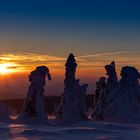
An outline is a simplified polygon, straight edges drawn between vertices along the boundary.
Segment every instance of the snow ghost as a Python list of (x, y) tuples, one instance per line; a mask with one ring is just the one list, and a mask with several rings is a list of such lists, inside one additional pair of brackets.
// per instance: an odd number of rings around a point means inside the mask
[(127, 67), (123, 67), (121, 71), (121, 75), (122, 77), (120, 81), (121, 86), (123, 83), (123, 86), (133, 86), (131, 87), (135, 86), (133, 87), (139, 87), (139, 84), (138, 79), (140, 79), (140, 74), (136, 68), (135, 67), (125, 66)]
[(106, 65), (105, 68), (109, 77), (107, 79), (105, 88), (104, 88), (100, 94), (100, 96), (97, 103), (95, 103), (95, 104), (92, 117), (96, 120), (100, 120), (112, 122), (132, 123), (140, 123), (140, 103), (138, 97), (139, 95), (140, 97), (140, 86), (138, 80), (139, 78), (140, 80), (140, 74), (136, 68), (134, 67), (127, 66), (122, 68), (121, 73), (121, 78), (119, 82), (117, 82), (117, 78), (116, 74), (115, 69), (113, 71), (113, 65), (112, 68), (110, 64), (110, 66)]
[(86, 112), (85, 102), (86, 90), (88, 85), (86, 84), (81, 86), (80, 83), (80, 79), (76, 80), (75, 76), (77, 64), (75, 58), (73, 54), (70, 54), (65, 65), (66, 66), (66, 70), (64, 84), (64, 94), (63, 92), (61, 103), (57, 113), (57, 118), (59, 118), (61, 120), (69, 122), (78, 121), (86, 119), (85, 110)]
[(99, 80), (99, 81), (96, 82), (96, 87), (94, 99), (94, 106), (93, 107), (96, 105), (100, 97), (103, 90), (105, 89), (106, 85), (106, 78), (105, 77), (101, 77)]
[[(115, 61), (111, 62), (111, 64), (107, 65), (105, 65), (106, 75), (108, 76), (107, 79), (105, 77), (101, 77), (99, 80), (98, 84), (96, 88), (95, 96), (94, 100), (93, 111), (92, 117), (96, 120), (102, 120), (104, 117), (105, 110), (110, 104), (114, 98), (114, 94), (111, 93), (112, 90), (116, 90), (117, 85), (118, 87), (118, 83), (117, 76), (115, 66), (115, 62), (113, 62)], [(97, 99), (97, 91), (98, 93), (99, 91), (98, 95), (99, 94)]]
[(116, 86), (117, 82), (118, 84), (117, 76), (115, 68), (115, 63), (113, 60), (113, 63), (112, 61), (110, 65), (106, 65), (105, 67), (106, 73), (106, 75), (108, 75), (107, 83), (109, 88), (111, 88), (115, 86)]
[(138, 81), (139, 78), (140, 80), (140, 74), (136, 68), (135, 67), (125, 66), (127, 67), (123, 67), (121, 71), (121, 78), (119, 82), (118, 90), (116, 91), (112, 91), (112, 94), (115, 94), (116, 96), (113, 101), (107, 109), (106, 111), (105, 120), (109, 121), (118, 122), (135, 123), (140, 123), (140, 103), (138, 99), (138, 96), (140, 96), (140, 87)]
[(49, 72), (49, 69), (45, 66), (40, 66), (35, 69), (35, 70), (31, 72), (29, 76), (30, 86), (28, 88), (27, 97), (25, 101), (21, 115), (18, 117), (21, 118), (21, 117), (25, 119), (28, 118), (30, 119), (35, 118), (42, 120), (43, 120), (47, 119), (45, 111), (44, 98), (44, 88), (46, 81), (45, 79), (47, 75), (49, 81), (50, 79), (51, 81), (51, 76)]

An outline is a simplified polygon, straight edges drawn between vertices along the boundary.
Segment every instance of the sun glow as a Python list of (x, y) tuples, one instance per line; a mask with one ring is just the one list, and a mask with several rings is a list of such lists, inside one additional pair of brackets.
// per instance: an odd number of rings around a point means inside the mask
[(12, 63), (2, 63), (4, 64), (0, 64), (0, 74), (7, 74), (12, 73), (17, 71), (16, 68), (16, 64)]

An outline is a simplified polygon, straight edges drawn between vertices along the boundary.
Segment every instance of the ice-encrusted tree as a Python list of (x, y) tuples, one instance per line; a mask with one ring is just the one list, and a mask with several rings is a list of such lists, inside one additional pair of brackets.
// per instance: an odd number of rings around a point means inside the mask
[(26, 123), (27, 122), (35, 122), (39, 121), (39, 122), (48, 120), (47, 119), (46, 112), (45, 112), (44, 95), (44, 87), (46, 82), (45, 77), (46, 79), (46, 75), (50, 81), (51, 80), (51, 76), (49, 72), (49, 69), (45, 66), (40, 66), (35, 69), (35, 70), (30, 73), (29, 78), (30, 83), (31, 83), (28, 88), (27, 97), (23, 106), (22, 112), (21, 113), (17, 119), (17, 121), (22, 121)]
[(108, 76), (107, 79), (105, 77), (101, 77), (99, 81), (100, 87), (100, 91), (99, 95), (100, 94), (98, 99), (94, 105), (93, 114), (91, 115), (95, 118), (93, 119), (99, 120), (103, 120), (105, 116), (104, 117), (105, 111), (105, 110), (110, 104), (114, 99), (115, 94), (113, 94), (111, 93), (112, 89), (113, 91), (117, 90), (116, 87), (118, 86), (118, 82), (115, 66), (115, 62), (113, 62), (115, 61), (111, 62), (111, 64), (105, 65), (106, 75)]
[(140, 123), (140, 101), (138, 100), (138, 96), (140, 96), (140, 86), (138, 80), (139, 78), (140, 80), (140, 74), (136, 68), (134, 67), (128, 66), (126, 66), (122, 68), (121, 73), (121, 78), (119, 82), (119, 86), (117, 91), (112, 91), (112, 94), (116, 94), (116, 96), (113, 101), (110, 105), (106, 110), (105, 119), (107, 121), (117, 122), (134, 123)]
[(68, 91), (73, 89), (75, 80), (75, 76), (77, 64), (75, 58), (73, 54), (70, 54), (65, 65), (66, 68), (64, 69), (66, 70), (64, 84), (64, 89), (65, 87), (64, 91)]
[[(140, 80), (140, 74), (136, 68), (134, 67), (127, 66), (122, 68), (121, 73), (121, 78), (119, 82), (117, 82), (117, 80), (116, 72), (112, 72), (113, 68), (107, 70), (105, 66), (106, 71), (107, 71), (107, 75), (109, 75), (108, 79), (107, 79), (105, 88), (100, 88), (102, 89), (100, 95), (98, 102), (95, 105), (92, 117), (93, 117), (94, 120), (101, 120), (115, 122), (120, 122), (125, 123), (123, 122), (130, 123), (140, 123), (140, 103), (138, 99), (138, 96), (140, 96), (140, 86), (138, 80), (139, 78)], [(113, 74), (111, 77), (111, 73)]]
[(94, 101), (93, 108), (96, 107), (97, 103), (98, 103), (100, 98), (101, 98), (101, 94), (104, 90), (106, 87), (106, 78), (105, 77), (101, 77), (96, 83), (96, 88), (94, 96)]
[(79, 83), (79, 78), (77, 81), (75, 77), (75, 76), (77, 64), (75, 58), (73, 54), (70, 54), (65, 65), (66, 69), (64, 84), (64, 94), (63, 92), (61, 103), (57, 113), (57, 117), (62, 120), (67, 121), (78, 121), (86, 118), (85, 111), (86, 111), (85, 102), (86, 90), (88, 85), (86, 84), (81, 86)]

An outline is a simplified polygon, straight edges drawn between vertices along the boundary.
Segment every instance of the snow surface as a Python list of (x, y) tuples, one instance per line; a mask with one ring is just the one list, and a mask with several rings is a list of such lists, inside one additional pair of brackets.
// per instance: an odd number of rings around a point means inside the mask
[(109, 123), (101, 122), (87, 121), (69, 125), (61, 125), (54, 120), (50, 120), (49, 119), (48, 124), (38, 125), (32, 124), (28, 125), (22, 124), (16, 124), (0, 123), (0, 139), (5, 140), (140, 140), (140, 125), (135, 124), (129, 124)]

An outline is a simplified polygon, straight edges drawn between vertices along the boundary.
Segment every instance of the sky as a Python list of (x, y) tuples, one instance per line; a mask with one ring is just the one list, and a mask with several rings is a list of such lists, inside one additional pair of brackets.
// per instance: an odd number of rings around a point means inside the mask
[[(47, 82), (46, 89), (47, 95), (59, 95), (63, 93), (63, 83), (65, 71), (65, 67), (64, 66), (66, 59), (71, 51), (75, 56), (78, 64), (77, 73), (77, 78), (81, 78), (81, 83), (89, 83), (88, 93), (94, 93), (95, 87), (95, 82), (100, 76), (105, 75), (104, 65), (109, 64), (112, 60), (116, 62), (117, 71), (119, 76), (121, 68), (126, 65), (134, 66), (140, 70), (140, 10), (139, 6), (140, 4), (139, 0), (72, 0), (23, 0), (6, 0), (4, 1), (0, 1), (0, 91), (1, 93), (0, 98), (6, 98), (25, 97), (28, 85), (28, 75), (36, 66), (43, 65), (47, 65), (50, 69), (53, 78), (52, 82)], [(7, 69), (7, 74), (2, 73), (3, 67)]]

